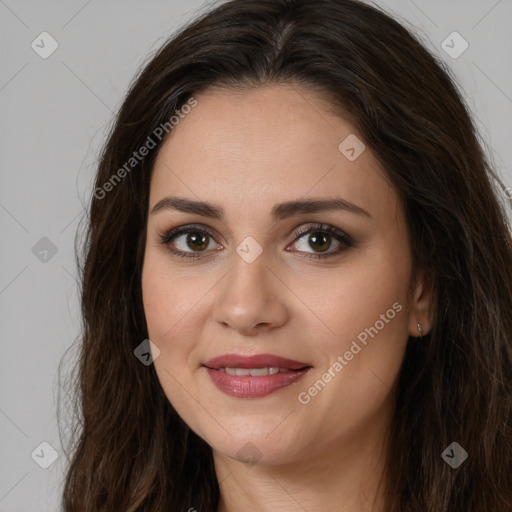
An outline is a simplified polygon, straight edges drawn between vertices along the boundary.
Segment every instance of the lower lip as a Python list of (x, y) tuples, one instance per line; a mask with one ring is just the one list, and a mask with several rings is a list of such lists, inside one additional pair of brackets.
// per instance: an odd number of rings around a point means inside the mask
[(206, 368), (211, 379), (218, 389), (228, 395), (233, 397), (250, 399), (263, 397), (295, 383), (303, 377), (312, 367), (294, 371), (263, 376), (233, 376), (215, 369)]

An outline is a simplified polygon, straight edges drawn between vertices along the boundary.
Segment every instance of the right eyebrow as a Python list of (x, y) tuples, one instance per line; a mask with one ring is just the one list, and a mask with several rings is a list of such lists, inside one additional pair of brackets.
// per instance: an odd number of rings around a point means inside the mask
[(172, 196), (168, 196), (157, 202), (151, 211), (151, 215), (164, 210), (172, 209), (187, 213), (195, 214), (207, 217), (211, 217), (220, 220), (223, 218), (224, 212), (222, 207), (216, 206), (208, 202), (198, 201), (182, 198)]

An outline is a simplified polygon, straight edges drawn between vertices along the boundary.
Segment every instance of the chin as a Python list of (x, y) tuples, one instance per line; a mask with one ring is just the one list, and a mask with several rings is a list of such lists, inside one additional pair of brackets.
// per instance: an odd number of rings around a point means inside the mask
[(281, 439), (270, 440), (266, 435), (254, 436), (246, 434), (241, 434), (232, 437), (228, 436), (223, 439), (208, 443), (217, 454), (251, 466), (257, 465), (277, 465), (290, 463), (296, 460), (296, 456), (300, 449), (297, 445), (291, 446), (287, 443), (283, 443)]

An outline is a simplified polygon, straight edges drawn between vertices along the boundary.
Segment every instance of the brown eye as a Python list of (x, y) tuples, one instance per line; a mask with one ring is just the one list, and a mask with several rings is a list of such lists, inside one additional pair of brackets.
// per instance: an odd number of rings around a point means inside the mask
[[(209, 235), (206, 234), (190, 233), (186, 235), (184, 243), (187, 247), (193, 249), (191, 250), (196, 250), (203, 251), (209, 246), (208, 241)], [(181, 235), (176, 239), (180, 239), (179, 238), (185, 235)], [(184, 249), (179, 249), (182, 250)]]
[[(353, 246), (354, 242), (352, 238), (342, 231), (332, 226), (326, 225), (318, 225), (316, 226), (310, 226), (295, 233), (296, 237), (293, 246), (300, 252), (308, 253), (308, 258), (324, 258), (339, 254), (345, 249)], [(329, 251), (334, 244), (337, 244), (334, 250)], [(312, 252), (308, 250), (312, 248)]]
[(166, 246), (171, 253), (183, 258), (194, 258), (201, 257), (199, 253), (207, 251), (209, 247), (222, 247), (215, 243), (213, 236), (209, 231), (192, 226), (184, 226), (179, 228), (172, 230), (161, 237), (161, 243)]

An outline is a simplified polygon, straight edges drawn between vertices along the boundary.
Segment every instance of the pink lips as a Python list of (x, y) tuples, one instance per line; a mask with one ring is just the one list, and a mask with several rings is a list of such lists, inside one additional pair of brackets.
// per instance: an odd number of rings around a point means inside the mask
[[(203, 364), (216, 387), (228, 395), (239, 398), (257, 398), (265, 396), (296, 382), (304, 376), (312, 367), (306, 363), (268, 354), (259, 354), (251, 356), (243, 356), (235, 354), (227, 354), (211, 359)], [(232, 375), (236, 372), (235, 368), (244, 375)], [(247, 375), (250, 368), (256, 375)], [(265, 372), (264, 368), (269, 369), (266, 375), (260, 375)]]

